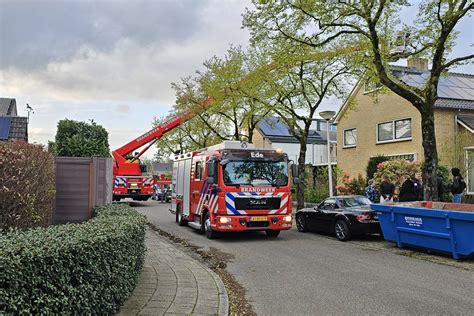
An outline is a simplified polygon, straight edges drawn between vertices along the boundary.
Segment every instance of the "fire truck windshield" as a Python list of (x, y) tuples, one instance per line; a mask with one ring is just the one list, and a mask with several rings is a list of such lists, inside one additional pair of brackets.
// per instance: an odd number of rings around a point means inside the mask
[(288, 162), (284, 159), (279, 161), (230, 161), (223, 166), (223, 176), (225, 185), (230, 186), (250, 185), (255, 186), (286, 186), (288, 183)]

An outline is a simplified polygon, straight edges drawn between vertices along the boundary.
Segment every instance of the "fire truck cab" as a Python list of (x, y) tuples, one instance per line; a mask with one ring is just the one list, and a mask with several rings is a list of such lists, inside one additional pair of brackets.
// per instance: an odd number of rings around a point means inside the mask
[(257, 149), (253, 144), (235, 141), (224, 141), (223, 143), (199, 151), (176, 155), (173, 163), (172, 192), (172, 201), (171, 212), (176, 214), (176, 221), (180, 226), (188, 225), (205, 233), (208, 238), (215, 238), (219, 232), (237, 232), (251, 230), (265, 231), (268, 236), (274, 237), (278, 236), (281, 230), (289, 230), (292, 225), (292, 203), (288, 156), (280, 150), (270, 149)]

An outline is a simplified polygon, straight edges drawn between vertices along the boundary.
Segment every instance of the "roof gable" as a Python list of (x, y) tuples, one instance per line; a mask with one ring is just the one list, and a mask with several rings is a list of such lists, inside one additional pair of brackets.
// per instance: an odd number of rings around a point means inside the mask
[(16, 100), (12, 98), (0, 98), (0, 115), (3, 116), (17, 116), (17, 109)]
[[(448, 73), (447, 75), (440, 78), (438, 89), (438, 98), (435, 103), (435, 108), (474, 110), (474, 75), (470, 74), (452, 73)], [(411, 68), (398, 66), (394, 66), (392, 67), (394, 75), (398, 77), (404, 82), (409, 85), (421, 88), (429, 77), (429, 72), (418, 71)], [(343, 117), (345, 112), (354, 98), (363, 86), (362, 80), (359, 79), (348, 98), (345, 101), (339, 110), (335, 118), (336, 123)]]

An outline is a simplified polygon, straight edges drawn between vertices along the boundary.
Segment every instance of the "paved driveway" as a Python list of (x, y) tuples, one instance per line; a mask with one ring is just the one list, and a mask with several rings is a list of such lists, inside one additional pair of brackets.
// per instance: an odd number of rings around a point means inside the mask
[[(390, 244), (374, 239), (342, 243), (331, 237), (310, 233), (299, 233), (295, 229), (281, 233), (277, 239), (267, 238), (264, 233), (255, 232), (243, 234), (235, 234), (215, 240), (209, 240), (189, 227), (181, 227), (176, 224), (174, 216), (168, 211), (169, 205), (153, 202), (134, 203), (137, 210), (146, 215), (151, 222), (166, 231), (205, 248), (214, 247), (235, 256), (227, 268), (247, 290), (247, 297), (258, 315), (361, 314), (472, 314), (474, 307), (474, 269), (469, 270), (396, 254)], [(467, 269), (473, 268), (474, 262), (463, 263)]]

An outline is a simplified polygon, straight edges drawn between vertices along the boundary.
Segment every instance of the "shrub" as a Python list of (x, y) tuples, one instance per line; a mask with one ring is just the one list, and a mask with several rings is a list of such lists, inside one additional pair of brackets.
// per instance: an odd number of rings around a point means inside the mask
[(336, 187), (338, 194), (345, 195), (365, 195), (366, 181), (366, 179), (359, 173), (357, 177), (352, 179), (350, 179), (350, 175), (347, 173), (343, 173), (340, 182), (340, 184), (336, 186)]
[(374, 174), (377, 170), (377, 166), (381, 163), (389, 160), (389, 157), (387, 157), (383, 155), (377, 155), (377, 156), (369, 158), (368, 165), (367, 163), (366, 173), (367, 179), (372, 179)]
[(421, 172), (421, 166), (419, 162), (415, 162), (402, 160), (395, 160), (391, 161), (387, 161), (380, 163), (377, 167), (377, 171), (374, 175), (374, 179), (378, 187), (381, 182), (384, 174), (388, 175), (392, 183), (396, 186), (401, 187), (404, 180), (404, 175), (411, 175), (417, 172)]
[(110, 157), (110, 152), (108, 140), (108, 134), (105, 128), (91, 120), (91, 123), (81, 122), (65, 119), (58, 122), (58, 127), (54, 144), (51, 144), (53, 150), (58, 156), (79, 157), (90, 157), (94, 156), (105, 157)]
[(55, 190), (55, 186), (54, 157), (45, 151), (42, 146), (24, 143), (0, 142), (0, 230), (7, 229), (11, 227), (24, 228), (29, 228), (37, 226), (47, 226), (51, 221), (52, 208)]
[(70, 224), (31, 229), (24, 231), (11, 231), (0, 236), (0, 314), (111, 314), (117, 311), (133, 289), (144, 261), (145, 251), (145, 218), (129, 207), (129, 205), (109, 205), (98, 209), (97, 216), (82, 224)]
[(329, 193), (328, 186), (328, 171), (327, 167), (323, 167), (321, 166), (317, 167), (309, 166), (307, 165), (305, 169), (305, 177), (304, 194), (305, 202), (318, 203), (328, 197)]

